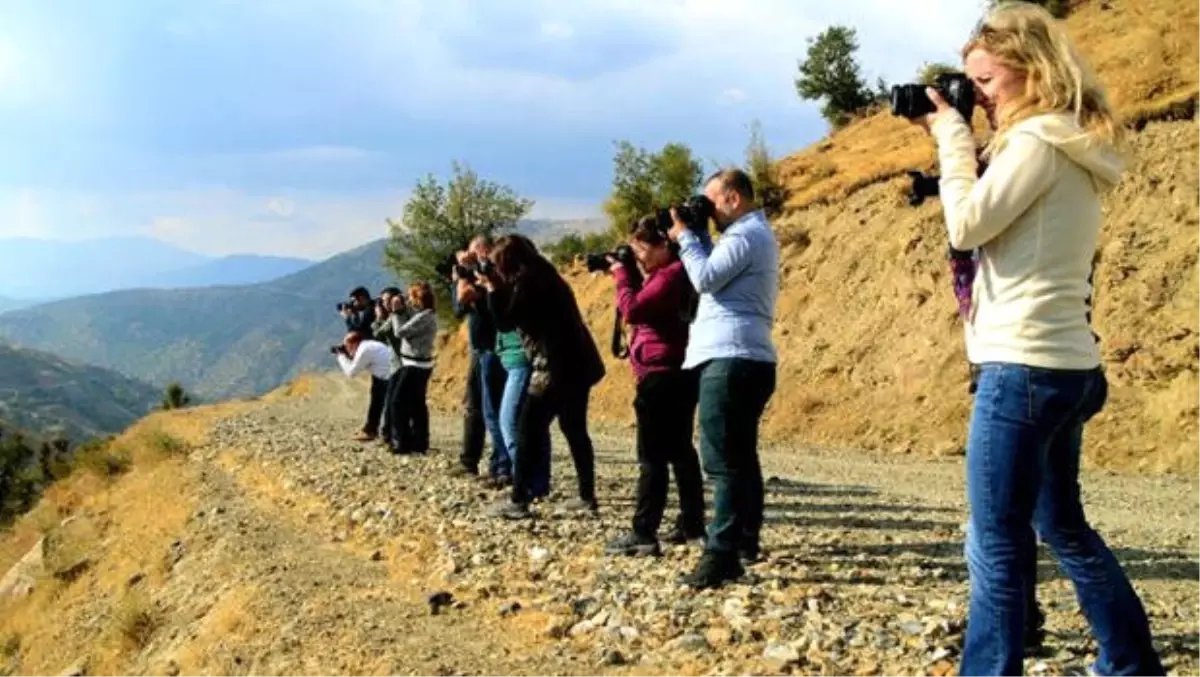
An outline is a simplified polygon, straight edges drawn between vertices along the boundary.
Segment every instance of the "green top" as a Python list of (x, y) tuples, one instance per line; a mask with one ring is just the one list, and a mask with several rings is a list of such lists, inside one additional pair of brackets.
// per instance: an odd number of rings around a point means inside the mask
[(508, 369), (516, 367), (527, 366), (529, 361), (522, 344), (518, 331), (514, 330), (507, 332), (498, 332), (495, 351), (504, 367)]

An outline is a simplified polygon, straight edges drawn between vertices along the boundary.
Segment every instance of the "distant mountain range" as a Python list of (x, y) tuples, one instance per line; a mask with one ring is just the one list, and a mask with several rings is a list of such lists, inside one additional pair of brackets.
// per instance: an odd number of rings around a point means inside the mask
[(8, 312), (0, 317), (0, 335), (18, 344), (111, 369), (160, 387), (175, 379), (206, 400), (263, 393), (306, 369), (333, 365), (327, 349), (344, 335), (344, 323), (334, 308), (337, 302), (346, 300), (349, 290), (362, 283), (374, 292), (395, 280), (383, 267), (384, 240), (378, 240), (279, 279), (250, 285), (179, 289), (134, 289), (63, 300)]
[[(109, 369), (160, 388), (177, 379), (192, 393), (209, 400), (260, 394), (306, 370), (334, 366), (327, 349), (344, 335), (344, 323), (334, 308), (354, 286), (363, 285), (373, 292), (398, 281), (384, 266), (385, 240), (381, 239), (294, 272), (288, 270), (297, 260), (271, 257), (232, 257), (198, 262), (188, 253), (168, 252), (172, 268), (139, 274), (146, 287), (89, 294), (16, 309), (0, 315), (0, 337), (20, 345)], [(556, 240), (570, 232), (585, 232), (603, 227), (600, 221), (531, 220), (522, 222), (517, 230), (541, 243)], [(153, 257), (155, 249), (151, 244), (130, 242), (131, 249)], [(258, 275), (272, 278), (265, 281), (237, 283)]]
[(148, 413), (161, 399), (161, 392), (158, 388), (103, 368), (73, 363), (46, 352), (16, 347), (0, 341), (0, 421), (45, 437), (63, 435), (76, 442), (95, 436), (119, 432), (131, 423)]
[(58, 299), (123, 289), (146, 288), (172, 288), (254, 284), (286, 275), (311, 265), (313, 261), (298, 258), (250, 255), (211, 257), (191, 252), (145, 237), (123, 237), (73, 241), (56, 241), (27, 238), (0, 238), (0, 297), (9, 297), (0, 303), (0, 313), (14, 304), (39, 300)]

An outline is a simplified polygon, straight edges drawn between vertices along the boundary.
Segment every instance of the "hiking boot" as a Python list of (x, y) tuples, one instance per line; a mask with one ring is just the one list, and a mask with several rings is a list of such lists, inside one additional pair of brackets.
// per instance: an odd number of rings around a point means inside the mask
[(661, 552), (657, 539), (640, 535), (635, 532), (629, 532), (610, 541), (605, 548), (605, 553), (609, 555), (642, 556), (660, 556)]
[(685, 545), (694, 541), (700, 541), (702, 544), (706, 539), (706, 532), (703, 526), (694, 528), (686, 529), (677, 525), (672, 528), (663, 538), (665, 542), (675, 545)]
[(733, 581), (739, 578), (745, 573), (743, 568), (735, 555), (710, 551), (705, 551), (693, 572), (680, 578), (680, 582), (694, 589), (703, 589), (720, 587), (727, 581)]
[(514, 502), (510, 500), (494, 504), (487, 512), (488, 517), (501, 518), (511, 520), (518, 520), (531, 519), (532, 515), (527, 504)]

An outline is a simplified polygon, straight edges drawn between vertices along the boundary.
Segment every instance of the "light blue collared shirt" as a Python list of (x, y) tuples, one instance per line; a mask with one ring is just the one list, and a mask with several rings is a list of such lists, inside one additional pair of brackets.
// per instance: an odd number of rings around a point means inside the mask
[(692, 325), (683, 368), (692, 368), (712, 359), (737, 358), (775, 363), (777, 358), (771, 334), (778, 291), (779, 248), (774, 233), (761, 209), (739, 218), (726, 229), (715, 246), (707, 230), (697, 233), (687, 229), (677, 238), (683, 263), (688, 276), (700, 296), (697, 315)]

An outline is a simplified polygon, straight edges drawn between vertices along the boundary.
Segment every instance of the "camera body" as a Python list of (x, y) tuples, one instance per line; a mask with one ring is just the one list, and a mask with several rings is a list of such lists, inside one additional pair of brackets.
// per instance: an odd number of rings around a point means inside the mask
[[(975, 95), (973, 83), (964, 73), (955, 72), (937, 74), (933, 86), (953, 108), (957, 110), (969, 124), (975, 105)], [(932, 101), (926, 93), (926, 85), (918, 84), (894, 85), (891, 90), (890, 105), (893, 115), (913, 119), (936, 111)]]
[(330, 353), (334, 355), (348, 355), (346, 348), (343, 344), (336, 344), (330, 347)]
[(591, 253), (586, 256), (586, 267), (589, 272), (598, 272), (607, 271), (612, 265), (608, 257), (613, 257), (627, 269), (633, 271), (637, 271), (637, 262), (632, 249), (629, 245), (621, 244), (611, 252)]
[[(715, 205), (704, 195), (693, 195), (682, 203), (674, 206), (677, 215), (687, 228), (691, 230), (705, 230), (715, 211)], [(656, 210), (655, 215), (655, 227), (665, 235), (673, 226), (673, 221), (669, 207)]]

